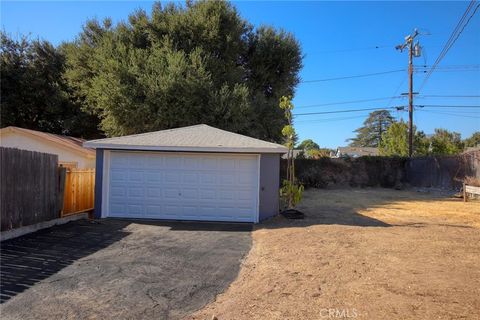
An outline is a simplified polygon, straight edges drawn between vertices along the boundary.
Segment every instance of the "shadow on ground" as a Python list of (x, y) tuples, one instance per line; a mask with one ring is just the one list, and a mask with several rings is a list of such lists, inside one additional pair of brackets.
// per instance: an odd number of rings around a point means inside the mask
[(34, 319), (68, 318), (88, 319), (92, 318), (179, 319), (210, 302), (237, 277), (241, 262), (251, 247), (251, 224), (186, 222), (145, 220), (104, 219), (92, 222), (81, 220), (54, 227), (1, 243), (1, 313), (5, 318)]
[(250, 232), (253, 228), (253, 224), (249, 223), (226, 223), (212, 222), (190, 221), (161, 220), (147, 219), (123, 219), (119, 218), (117, 219), (108, 219), (115, 221), (132, 222), (137, 224), (167, 227), (173, 231), (208, 231), (231, 232)]
[[(347, 188), (345, 189), (309, 189), (305, 191), (304, 196), (301, 202), (296, 208), (305, 214), (305, 219), (291, 220), (281, 217), (276, 218), (259, 225), (260, 228), (273, 228), (298, 227), (316, 225), (338, 225), (368, 227), (390, 227), (395, 225), (360, 213), (381, 207), (390, 210), (395, 210), (395, 203), (401, 201), (406, 202), (410, 201), (433, 202), (440, 200), (461, 201), (458, 199), (452, 199), (450, 195), (437, 193), (422, 193), (411, 190), (397, 190), (378, 188)], [(422, 223), (415, 223), (416, 227), (422, 227)]]
[(56, 226), (17, 238), (1, 242), (0, 296), (1, 304), (44, 279), (49, 277), (77, 260), (108, 246), (129, 234), (122, 230), (129, 222), (122, 221), (109, 225), (80, 220), (80, 221), (60, 226)]

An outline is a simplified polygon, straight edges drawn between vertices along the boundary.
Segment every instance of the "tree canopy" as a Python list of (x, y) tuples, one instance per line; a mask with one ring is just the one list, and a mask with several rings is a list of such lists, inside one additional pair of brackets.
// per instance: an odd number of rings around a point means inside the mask
[(66, 78), (70, 86), (75, 89), (75, 101), (81, 101), (85, 110), (98, 116), (101, 120), (100, 127), (109, 136), (123, 135), (202, 123), (272, 141), (282, 141), (281, 130), (286, 121), (278, 105), (279, 97), (293, 95), (295, 86), (299, 83), (298, 73), (302, 65), (301, 49), (297, 41), (290, 33), (264, 26), (255, 29), (248, 22), (241, 18), (235, 8), (228, 2), (200, 1), (187, 2), (185, 6), (155, 4), (150, 15), (141, 10), (130, 15), (129, 19), (114, 26), (108, 19), (101, 23), (95, 20), (87, 21), (82, 32), (74, 42), (64, 44), (61, 49), (67, 60)]
[(320, 146), (315, 142), (311, 139), (305, 139), (307, 140), (303, 140), (299, 145), (298, 143), (297, 149), (301, 149), (306, 151), (316, 149), (320, 149)]
[(6, 33), (1, 32), (0, 58), (1, 62), (1, 99), (0, 106), (2, 127), (9, 126), (15, 126), (59, 134), (72, 135), (80, 137), (91, 138), (98, 136), (97, 123), (97, 118), (87, 114), (81, 110), (79, 105), (70, 100), (71, 90), (63, 78), (65, 63), (63, 55), (52, 45), (46, 41), (35, 40), (31, 41), (26, 37), (22, 37), (17, 40), (11, 38)]
[(460, 153), (463, 149), (463, 145), (460, 134), (456, 132), (451, 132), (445, 129), (440, 129), (436, 128), (434, 134), (430, 137), (431, 145), (431, 153), (439, 155), (449, 155), (456, 154)]
[(358, 135), (354, 138), (350, 139), (350, 146), (357, 147), (378, 147), (380, 143), (382, 138), (382, 134), (387, 131), (387, 130), (394, 121), (394, 120), (391, 114), (388, 110), (379, 110), (370, 113), (367, 119), (364, 121), (363, 126), (355, 130)]
[(478, 132), (473, 133), (470, 137), (465, 139), (463, 142), (465, 148), (471, 147), (475, 147), (480, 145), (480, 131), (476, 131)]

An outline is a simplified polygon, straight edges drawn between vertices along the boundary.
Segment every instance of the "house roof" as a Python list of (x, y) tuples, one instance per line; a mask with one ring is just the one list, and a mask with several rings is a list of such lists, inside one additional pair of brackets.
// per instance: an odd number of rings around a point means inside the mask
[(94, 148), (133, 150), (177, 151), (218, 152), (247, 153), (283, 153), (287, 152), (287, 148), (281, 145), (230, 132), (203, 124), (198, 125), (126, 136), (86, 141), (83, 146)]
[(79, 138), (68, 136), (60, 135), (38, 131), (12, 126), (11, 126), (0, 129), (0, 135), (6, 133), (20, 133), (34, 136), (43, 139), (47, 140), (54, 143), (57, 143), (63, 146), (86, 154), (90, 156), (95, 156), (95, 150), (83, 146), (83, 144), (86, 140)]
[(374, 147), (338, 147), (338, 153), (339, 151), (341, 155), (358, 156), (356, 157), (365, 156), (374, 156), (379, 155), (379, 149)]

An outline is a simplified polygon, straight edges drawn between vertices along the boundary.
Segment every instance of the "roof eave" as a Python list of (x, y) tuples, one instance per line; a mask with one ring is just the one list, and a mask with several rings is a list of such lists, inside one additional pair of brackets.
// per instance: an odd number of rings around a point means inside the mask
[(49, 134), (49, 133), (33, 130), (22, 128), (10, 126), (0, 129), (1, 131), (24, 134), (34, 136), (40, 139), (46, 140), (60, 145), (71, 150), (74, 150), (88, 157), (95, 157), (95, 151), (90, 149), (85, 149), (88, 147), (82, 147), (73, 143), (69, 143), (59, 138)]
[(84, 143), (84, 147), (99, 149), (127, 150), (146, 151), (167, 151), (190, 152), (202, 152), (225, 153), (272, 153), (281, 154), (286, 153), (289, 149), (278, 147), (279, 148), (246, 147), (205, 147), (185, 146), (181, 147), (173, 146), (154, 146), (134, 145), (114, 144), (94, 143), (91, 141)]

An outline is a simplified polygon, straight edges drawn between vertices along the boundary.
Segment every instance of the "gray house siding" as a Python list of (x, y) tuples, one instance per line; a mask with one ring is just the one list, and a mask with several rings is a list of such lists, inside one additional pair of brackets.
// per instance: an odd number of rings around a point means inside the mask
[(276, 215), (279, 213), (279, 195), (280, 173), (280, 154), (261, 154), (260, 163), (260, 174), (259, 219), (260, 221)]
[(95, 184), (95, 188), (94, 213), (94, 217), (97, 219), (101, 218), (102, 198), (103, 176), (103, 170), (104, 150), (102, 149), (96, 149), (96, 161)]

